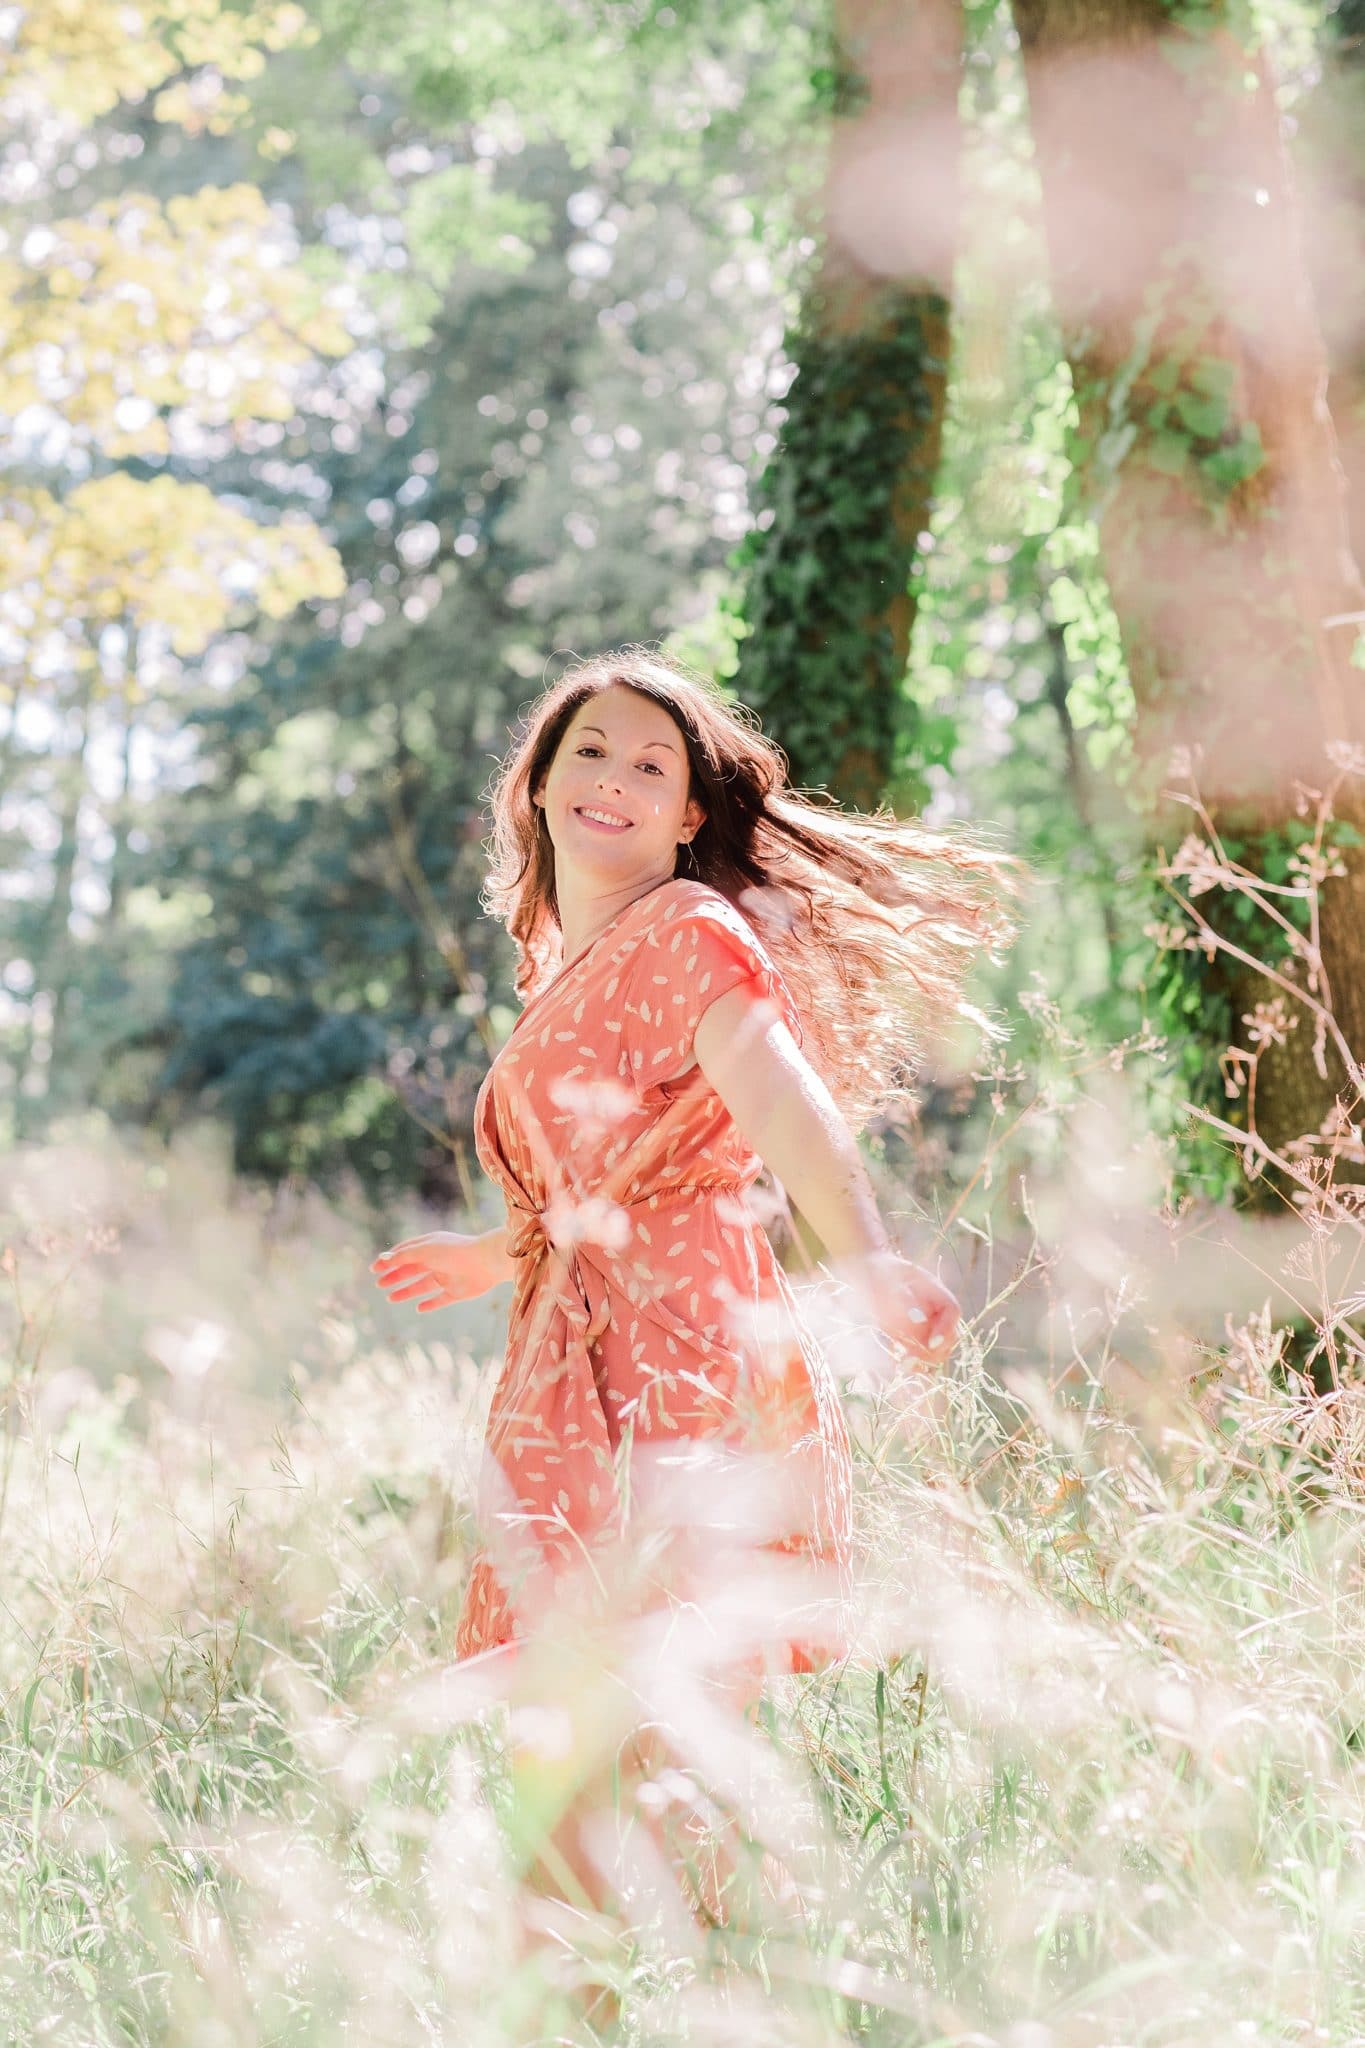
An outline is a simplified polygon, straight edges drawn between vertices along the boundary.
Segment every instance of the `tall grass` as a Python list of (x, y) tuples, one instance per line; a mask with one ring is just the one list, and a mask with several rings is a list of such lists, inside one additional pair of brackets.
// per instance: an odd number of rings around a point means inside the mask
[[(626, 2042), (1148, 2044), (1365, 2040), (1365, 1630), (1361, 1538), (1365, 1394), (1348, 1380), (1322, 1393), (1285, 1343), (1284, 1319), (1324, 1259), (1322, 1212), (1283, 1228), (1164, 1211), (1161, 1150), (1142, 1137), (1122, 1060), (1078, 1046), (1040, 992), (1033, 1011), (1053, 1040), (1045, 1085), (997, 1075), (991, 1175), (952, 1223), (974, 1321), (949, 1369), (888, 1384), (831, 1286), (812, 1286), (806, 1307), (844, 1380), (859, 1472), (857, 1652), (818, 1676), (772, 1682), (757, 1728), (707, 1696), (685, 1637), (566, 1628), (500, 1697), (448, 1669), (492, 1343), (475, 1320), (452, 1345), (377, 1302), (366, 1270), (376, 1242), (363, 1214), (308, 1198), (292, 1216), (260, 1205), (196, 1144), (139, 1154), (92, 1130), (12, 1161), (4, 1259), (9, 1366), (0, 1486), (0, 2011), (5, 2041), (74, 2044), (504, 2044), (607, 2036), (581, 2015), (587, 1986), (612, 1985)], [(535, 1846), (595, 1763), (629, 1687), (672, 1720), (676, 1755), (646, 1803), (739, 1823), (793, 1873), (800, 1911), (703, 1926), (646, 1827), (602, 1817), (616, 1899), (532, 1965), (517, 1944)], [(1350, 1302), (1320, 1287), (1312, 1313), (1339, 1327)], [(721, 1589), (744, 1626), (743, 1575)]]

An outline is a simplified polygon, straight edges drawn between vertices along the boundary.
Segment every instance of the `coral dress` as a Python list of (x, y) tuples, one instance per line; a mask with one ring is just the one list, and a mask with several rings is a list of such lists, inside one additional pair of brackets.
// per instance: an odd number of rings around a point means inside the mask
[(836, 1387), (746, 1194), (763, 1166), (695, 1062), (693, 1035), (703, 1010), (726, 991), (745, 986), (801, 1040), (801, 1022), (785, 985), (744, 914), (709, 885), (675, 877), (638, 897), (525, 1008), (480, 1089), (474, 1120), (479, 1163), (506, 1195), (515, 1278), (504, 1365), (492, 1395), (476, 1506), (479, 1540), (455, 1638), (460, 1659), (526, 1634), (571, 1571), (623, 1533), (649, 1489), (651, 1459), (703, 1441), (777, 1474), (777, 1521), (760, 1526), (758, 1548), (799, 1559), (819, 1587), (814, 1631), (793, 1625), (767, 1646), (779, 1669), (814, 1670), (838, 1652), (837, 1615), (848, 1592), (852, 1493), (849, 1441)]

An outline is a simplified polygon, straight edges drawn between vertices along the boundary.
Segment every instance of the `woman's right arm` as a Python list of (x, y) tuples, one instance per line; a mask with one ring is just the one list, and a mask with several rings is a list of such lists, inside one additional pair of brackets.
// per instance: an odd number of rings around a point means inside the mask
[(420, 1313), (479, 1296), (514, 1275), (516, 1265), (507, 1252), (507, 1227), (505, 1222), (488, 1231), (472, 1234), (437, 1231), (402, 1241), (371, 1262), (377, 1283), (394, 1303), (414, 1300)]
[(955, 1340), (962, 1312), (955, 1298), (938, 1278), (896, 1251), (855, 1140), (825, 1084), (808, 1063), (785, 1022), (759, 1015), (747, 990), (735, 988), (717, 997), (700, 1016), (694, 1035), (698, 1064), (738, 1127), (817, 1233), (833, 1266), (866, 1292), (879, 1326), (912, 1353), (934, 1362), (947, 1357)]

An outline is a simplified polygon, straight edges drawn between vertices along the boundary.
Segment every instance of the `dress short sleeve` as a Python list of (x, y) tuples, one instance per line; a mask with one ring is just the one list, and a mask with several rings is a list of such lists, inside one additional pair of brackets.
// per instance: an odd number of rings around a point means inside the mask
[(622, 1015), (623, 1051), (633, 1079), (642, 1087), (659, 1077), (673, 1077), (692, 1063), (695, 1031), (702, 1015), (716, 999), (738, 987), (751, 987), (756, 997), (766, 998), (800, 1045), (803, 1037), (800, 1015), (788, 987), (746, 916), (726, 898), (698, 883), (668, 901), (636, 953)]

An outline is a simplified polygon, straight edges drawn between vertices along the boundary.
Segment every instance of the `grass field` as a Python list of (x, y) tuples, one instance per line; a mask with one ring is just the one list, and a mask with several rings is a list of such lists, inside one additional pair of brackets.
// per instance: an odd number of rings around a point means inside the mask
[(1290, 1365), (1270, 1314), (1229, 1320), (1219, 1343), (1161, 1349), (1108, 1273), (1085, 1320), (1018, 1321), (1019, 1285), (1051, 1270), (1042, 1237), (996, 1268), (993, 1299), (939, 1385), (917, 1380), (893, 1398), (848, 1389), (859, 1474), (861, 1656), (847, 1667), (771, 1686), (764, 1729), (750, 1737), (717, 1715), (691, 1727), (692, 1777), (798, 1870), (805, 1924), (704, 1935), (642, 1855), (637, 1889), (555, 1974), (517, 1967), (512, 1934), (527, 1845), (585, 1766), (604, 1669), (630, 1645), (581, 1643), (558, 1679), (543, 1743), (529, 1704), (483, 1708), (442, 1679), (462, 1579), (492, 1322), (402, 1317), (372, 1297), (366, 1219), (310, 1195), (269, 1205), (233, 1186), (211, 1145), (130, 1156), (96, 1132), (18, 1158), (5, 1201), (8, 1371), (0, 1499), (5, 1566), (0, 1627), (0, 2008), (5, 2042), (235, 2048), (240, 2044), (501, 2044), (570, 2038), (574, 1978), (614, 1982), (627, 2042), (990, 2044), (1010, 2048), (1365, 2040), (1365, 1628), (1360, 1557), (1365, 1405), (1347, 1381), (1324, 1397)]

